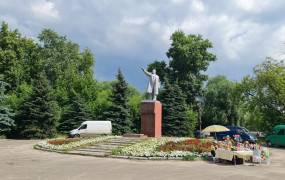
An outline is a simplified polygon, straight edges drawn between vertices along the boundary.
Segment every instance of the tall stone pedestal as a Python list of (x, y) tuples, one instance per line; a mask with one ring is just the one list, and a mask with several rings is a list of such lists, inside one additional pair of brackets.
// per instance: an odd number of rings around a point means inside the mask
[(161, 137), (162, 125), (162, 104), (158, 101), (142, 101), (141, 104), (140, 108), (141, 116), (141, 133), (146, 135), (149, 137)]

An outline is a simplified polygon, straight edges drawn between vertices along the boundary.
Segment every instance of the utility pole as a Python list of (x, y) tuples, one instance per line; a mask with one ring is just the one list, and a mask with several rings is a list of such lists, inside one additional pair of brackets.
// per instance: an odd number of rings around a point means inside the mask
[(200, 134), (202, 130), (202, 118), (203, 104), (204, 103), (203, 98), (199, 96), (200, 97), (196, 97), (196, 100), (198, 108), (198, 116), (199, 128)]
[(198, 108), (199, 108), (199, 114), (198, 112), (199, 120), (199, 129), (201, 133), (202, 130), (202, 119), (201, 118), (202, 114), (202, 110), (201, 103)]

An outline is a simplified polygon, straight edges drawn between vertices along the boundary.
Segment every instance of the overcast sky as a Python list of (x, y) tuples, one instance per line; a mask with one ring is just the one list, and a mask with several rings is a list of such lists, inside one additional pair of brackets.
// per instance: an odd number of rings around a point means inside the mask
[(189, 34), (200, 34), (211, 41), (214, 47), (211, 51), (217, 55), (217, 61), (211, 64), (207, 72), (210, 76), (225, 75), (232, 80), (239, 80), (244, 76), (250, 74), (254, 65), (261, 63), (267, 55), (281, 60), (285, 50), (285, 18), (284, 14), (285, 0), (55, 0), (0, 0), (0, 21), (7, 21), (11, 28), (17, 28), (26, 36), (36, 38), (43, 28), (50, 28), (79, 44), (82, 48), (89, 47), (96, 57), (95, 72), (96, 78), (100, 80), (113, 80), (118, 68), (120, 67), (129, 83), (143, 91), (146, 84), (146, 78), (139, 68), (144, 67), (155, 59), (168, 60), (165, 54), (170, 44), (169, 36), (175, 31), (179, 29)]

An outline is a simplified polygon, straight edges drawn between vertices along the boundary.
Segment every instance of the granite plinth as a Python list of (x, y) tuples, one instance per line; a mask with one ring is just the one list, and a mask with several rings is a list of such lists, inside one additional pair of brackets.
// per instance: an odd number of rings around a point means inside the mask
[(162, 104), (158, 101), (142, 101), (140, 106), (141, 120), (141, 134), (144, 134), (148, 136), (149, 137), (154, 137), (158, 138), (161, 137), (162, 125)]

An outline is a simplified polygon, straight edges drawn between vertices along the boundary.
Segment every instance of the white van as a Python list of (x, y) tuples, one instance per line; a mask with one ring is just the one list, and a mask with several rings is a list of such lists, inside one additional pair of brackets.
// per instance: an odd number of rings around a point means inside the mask
[(111, 121), (84, 121), (78, 128), (71, 131), (70, 132), (70, 137), (85, 137), (92, 136), (100, 134), (111, 134), (112, 132), (112, 128)]

